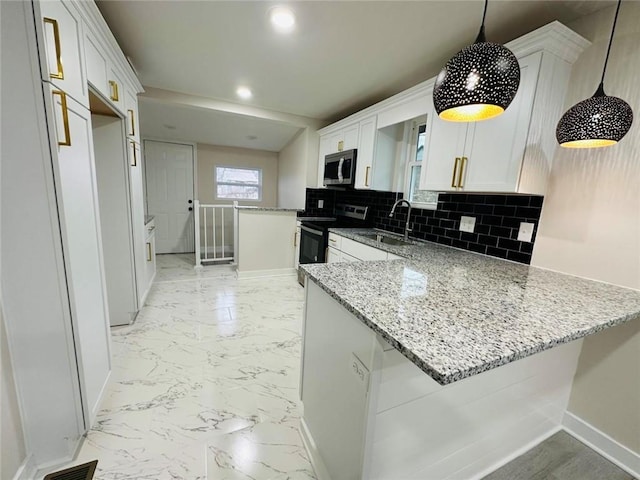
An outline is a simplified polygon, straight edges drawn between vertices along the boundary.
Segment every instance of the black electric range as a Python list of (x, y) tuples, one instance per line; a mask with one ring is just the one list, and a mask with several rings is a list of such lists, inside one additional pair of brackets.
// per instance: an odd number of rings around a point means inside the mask
[(328, 245), (328, 230), (331, 228), (355, 228), (368, 226), (366, 219), (368, 210), (368, 207), (348, 204), (337, 204), (335, 208), (335, 218), (318, 218), (305, 220), (301, 221), (300, 251), (299, 264), (318, 263), (322, 263), (326, 262), (326, 258)]

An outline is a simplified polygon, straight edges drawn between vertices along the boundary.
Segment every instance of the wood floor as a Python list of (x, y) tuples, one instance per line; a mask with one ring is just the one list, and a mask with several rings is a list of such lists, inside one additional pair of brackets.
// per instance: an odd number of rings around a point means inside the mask
[(529, 451), (483, 479), (484, 480), (623, 480), (633, 480), (633, 477), (606, 459), (565, 432), (559, 432)]

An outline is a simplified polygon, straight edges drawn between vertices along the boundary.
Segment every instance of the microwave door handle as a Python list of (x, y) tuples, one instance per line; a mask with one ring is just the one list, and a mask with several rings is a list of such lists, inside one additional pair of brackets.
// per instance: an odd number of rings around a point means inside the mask
[(344, 158), (343, 156), (341, 159), (340, 157), (338, 168), (338, 179), (339, 183), (343, 183), (344, 178), (343, 174)]

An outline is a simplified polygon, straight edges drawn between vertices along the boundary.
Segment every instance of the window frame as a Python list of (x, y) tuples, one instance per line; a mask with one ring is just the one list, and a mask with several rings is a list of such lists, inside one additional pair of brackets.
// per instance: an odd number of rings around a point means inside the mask
[[(219, 164), (221, 165), (215, 165), (214, 170), (215, 194), (215, 199), (222, 201), (254, 202), (257, 203), (262, 202), (263, 196), (263, 169), (260, 167), (225, 165)], [(258, 185), (252, 184), (232, 182), (218, 182), (217, 173), (218, 168), (225, 168), (239, 170), (257, 171), (259, 175)], [(244, 186), (249, 187), (258, 187), (258, 199), (234, 198), (220, 197), (218, 193), (218, 185)]]
[[(427, 120), (425, 116), (420, 119), (413, 120), (411, 125), (410, 146), (407, 150), (406, 166), (405, 173), (405, 185), (406, 199), (411, 202), (413, 207), (422, 209), (435, 210), (437, 209), (437, 196), (435, 202), (419, 202), (410, 200), (411, 190), (411, 175), (413, 167), (420, 166), (421, 168), (421, 174), (425, 164), (426, 160), (427, 138), (426, 140), (427, 130)], [(418, 137), (422, 126), (425, 126), (425, 141), (423, 157), (422, 161), (416, 161)]]

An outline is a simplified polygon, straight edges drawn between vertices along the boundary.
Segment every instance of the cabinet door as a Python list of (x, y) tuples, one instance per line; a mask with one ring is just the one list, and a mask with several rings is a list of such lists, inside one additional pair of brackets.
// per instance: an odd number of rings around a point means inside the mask
[(62, 206), (62, 225), (67, 273), (75, 340), (80, 366), (81, 387), (87, 425), (91, 425), (99, 408), (100, 396), (110, 373), (110, 336), (98, 206), (90, 111), (52, 87), (53, 113), (57, 136), (57, 159), (58, 193)]
[(143, 173), (142, 156), (140, 152), (140, 145), (132, 141), (128, 141), (128, 153), (130, 165), (129, 173), (130, 177), (130, 190), (133, 229), (134, 261), (137, 278), (141, 279), (137, 284), (138, 304), (140, 309), (144, 304), (145, 296), (148, 290), (148, 283), (142, 279), (146, 279), (146, 240), (146, 233), (144, 221), (144, 206)]
[(376, 116), (362, 121), (359, 126), (359, 139), (357, 151), (355, 188), (364, 189), (369, 189), (372, 185), (373, 165), (375, 149), (376, 131)]
[(525, 150), (542, 53), (539, 52), (520, 59), (521, 79), (517, 94), (511, 104), (503, 114), (493, 119), (476, 123), (470, 127), (465, 146), (464, 170), (461, 185), (465, 191), (494, 192), (517, 192), (521, 166)]
[(438, 118), (433, 105), (429, 115), (433, 116), (431, 127), (427, 132), (425, 143), (426, 149), (425, 163), (421, 171), (420, 190), (443, 191), (457, 190), (457, 184), (459, 172), (458, 167), (461, 162), (460, 158), (463, 154), (465, 137), (467, 132), (468, 123), (449, 122)]
[(126, 126), (126, 133), (129, 138), (135, 142), (140, 143), (138, 108), (137, 93), (129, 88), (127, 88), (125, 92)]
[(328, 247), (327, 263), (338, 263), (342, 262), (341, 256), (341, 252), (338, 250), (332, 247)]
[[(147, 238), (145, 244), (145, 265), (146, 281), (147, 289), (150, 288), (155, 276), (156, 271), (155, 256), (155, 234), (151, 233)], [(151, 228), (156, 228), (152, 226)]]
[(338, 148), (338, 151), (343, 150), (347, 150), (354, 149), (358, 148), (359, 134), (359, 124), (354, 124), (343, 129), (341, 133), (341, 140), (343, 140), (343, 149)]
[(84, 106), (88, 108), (88, 95), (85, 75), (82, 66), (81, 33), (82, 29), (78, 14), (69, 3), (56, 0), (39, 2), (43, 25), (43, 46), (46, 69), (43, 73), (42, 79), (51, 83)]
[(109, 62), (105, 51), (91, 32), (87, 31), (85, 34), (84, 48), (85, 52), (85, 60), (87, 67), (87, 81), (107, 99), (109, 94), (108, 81)]

